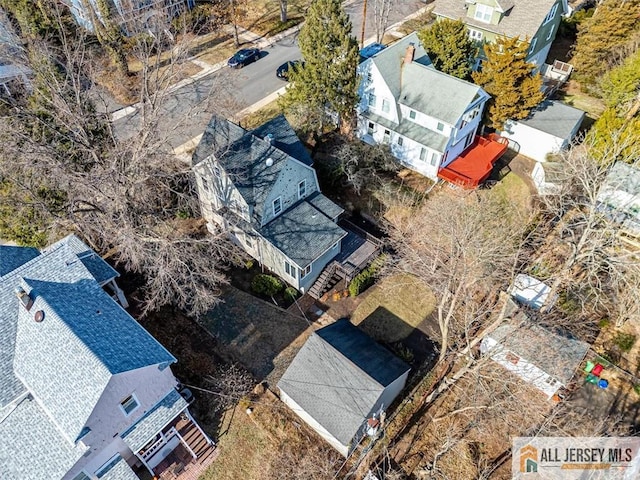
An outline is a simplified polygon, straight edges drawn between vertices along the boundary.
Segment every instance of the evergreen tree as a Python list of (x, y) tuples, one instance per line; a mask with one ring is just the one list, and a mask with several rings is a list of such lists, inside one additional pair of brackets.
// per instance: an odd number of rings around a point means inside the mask
[(309, 131), (315, 134), (321, 133), (329, 121), (329, 111), (339, 114), (343, 131), (349, 131), (352, 127), (357, 101), (358, 79), (356, 73), (359, 57), (357, 40), (351, 36), (351, 23), (343, 9), (340, 0), (314, 0), (309, 9), (305, 23), (299, 34), (298, 43), (305, 61), (304, 66), (298, 69), (290, 75), (291, 84), (282, 102), (284, 109), (302, 118)]
[(437, 70), (462, 79), (468, 80), (472, 71), (472, 67), (477, 51), (476, 45), (469, 37), (467, 28), (463, 22), (444, 19), (435, 23), (419, 32), (419, 37), (423, 45)]
[(512, 118), (516, 120), (526, 118), (532, 109), (536, 107), (544, 98), (542, 91), (542, 80), (539, 73), (533, 74), (534, 65), (525, 61), (529, 47), (528, 42), (520, 42), (517, 37), (509, 39), (502, 37), (498, 37), (495, 43), (487, 44), (484, 48), (486, 59), (482, 64), (481, 71), (472, 73), (473, 80), (492, 96), (488, 103), (488, 108), (486, 113), (488, 125), (497, 129), (503, 128), (505, 121)]
[(606, 0), (600, 4), (592, 17), (587, 19), (579, 25), (574, 55), (571, 61), (575, 69), (575, 78), (585, 85), (593, 89), (597, 84), (602, 74), (615, 65), (625, 56), (624, 51), (629, 47), (633, 48), (634, 40), (640, 32), (640, 0)]

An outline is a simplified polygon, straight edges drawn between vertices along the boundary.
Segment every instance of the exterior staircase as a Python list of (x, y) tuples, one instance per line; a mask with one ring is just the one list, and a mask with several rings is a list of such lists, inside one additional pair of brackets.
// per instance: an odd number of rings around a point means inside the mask
[(324, 269), (321, 274), (311, 287), (308, 292), (311, 297), (317, 300), (318, 299), (337, 282), (333, 282), (336, 272), (336, 270), (339, 264), (335, 260), (328, 265)]
[(196, 456), (196, 462), (202, 463), (208, 459), (215, 452), (215, 446), (209, 442), (193, 422), (190, 421), (180, 428), (179, 433), (185, 442)]

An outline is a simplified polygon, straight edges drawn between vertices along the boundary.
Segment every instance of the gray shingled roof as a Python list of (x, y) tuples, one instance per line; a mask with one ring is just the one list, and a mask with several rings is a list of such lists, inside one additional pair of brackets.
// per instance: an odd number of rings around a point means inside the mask
[(98, 478), (102, 480), (139, 480), (139, 478), (133, 471), (122, 457), (119, 454), (107, 467), (101, 474)]
[(79, 445), (74, 445), (67, 440), (38, 403), (33, 398), (26, 398), (0, 423), (0, 477), (4, 480), (28, 480), (61, 479), (68, 471), (82, 456), (86, 449)]
[(442, 153), (443, 152), (450, 138), (440, 133), (421, 126), (410, 120), (406, 119), (402, 119), (398, 125), (384, 117), (366, 111), (360, 115), (384, 127), (392, 130), (403, 136), (411, 139), (419, 143)]
[(316, 191), (315, 193), (305, 199), (311, 204), (311, 205), (326, 215), (329, 219), (334, 219), (343, 213), (344, 209), (336, 204), (321, 193)]
[(301, 268), (305, 268), (333, 245), (347, 235), (345, 231), (305, 200), (295, 205), (261, 228), (260, 234), (293, 261)]
[(187, 408), (188, 404), (176, 390), (172, 390), (167, 395), (126, 431), (120, 435), (133, 452), (137, 452), (154, 436), (181, 412)]
[(543, 132), (550, 134), (562, 139), (568, 139), (576, 127), (580, 125), (585, 116), (585, 112), (581, 110), (558, 101), (549, 100), (545, 100), (525, 119), (517, 121), (520, 123)]
[(119, 273), (114, 269), (95, 252), (74, 234), (65, 237), (59, 241), (43, 249), (43, 253), (56, 249), (63, 245), (68, 245), (70, 249), (74, 252), (100, 285), (103, 285), (109, 281), (119, 276)]
[(344, 445), (348, 445), (361, 428), (365, 420), (372, 412), (386, 386), (390, 384), (409, 370), (409, 366), (396, 357), (344, 318), (313, 333), (298, 353), (278, 384), (279, 388), (284, 392), (315, 420)]
[(22, 247), (16, 246), (0, 245), (0, 277), (7, 274), (12, 271), (31, 260), (41, 254), (37, 249), (29, 247)]
[[(435, 0), (433, 14), (455, 20), (460, 19), (466, 24), (475, 28), (488, 31), (509, 37), (532, 38), (537, 32), (556, 0), (514, 0), (505, 4), (512, 3), (512, 7), (497, 25), (486, 23), (467, 16), (466, 2), (462, 0)], [(501, 5), (506, 2), (499, 1)]]
[(413, 32), (394, 43), (374, 56), (369, 60), (375, 64), (396, 99), (399, 97), (401, 86), (400, 66), (401, 66), (406, 53), (407, 49), (412, 43), (415, 49), (413, 62), (431, 68), (431, 61), (426, 51), (419, 40), (417, 33)]
[(498, 342), (503, 348), (507, 349), (565, 384), (569, 382), (591, 346), (586, 343), (571, 337), (568, 333), (562, 332), (555, 333), (541, 326), (528, 322), (523, 322), (517, 327), (510, 324), (502, 325), (492, 332), (489, 336)]
[(252, 131), (252, 134), (262, 139), (271, 134), (273, 137), (272, 145), (275, 147), (294, 158), (309, 166), (313, 166), (313, 161), (310, 156), (308, 151), (302, 143), (293, 129), (285, 117), (281, 114)]

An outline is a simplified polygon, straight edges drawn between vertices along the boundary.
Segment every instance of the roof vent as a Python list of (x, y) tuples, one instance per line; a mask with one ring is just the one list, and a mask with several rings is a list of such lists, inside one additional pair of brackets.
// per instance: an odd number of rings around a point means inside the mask
[(34, 317), (34, 321), (38, 323), (40, 323), (44, 320), (45, 316), (45, 314), (43, 310), (39, 310), (35, 313)]
[(29, 295), (22, 287), (18, 287), (16, 290), (16, 294), (18, 298), (19, 299), (26, 310), (29, 311), (33, 305), (33, 300)]
[(264, 139), (268, 144), (272, 144), (274, 139), (274, 135), (270, 133), (266, 135)]
[(265, 161), (267, 167), (271, 167), (273, 164), (273, 159), (269, 157), (268, 159), (267, 157), (266, 163)]

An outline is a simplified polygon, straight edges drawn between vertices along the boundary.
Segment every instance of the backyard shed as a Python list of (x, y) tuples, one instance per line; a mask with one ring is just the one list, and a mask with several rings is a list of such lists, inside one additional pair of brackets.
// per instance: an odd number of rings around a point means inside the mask
[(520, 303), (537, 310), (541, 309), (546, 303), (553, 304), (555, 301), (555, 297), (548, 302), (548, 298), (551, 291), (550, 287), (540, 280), (526, 274), (518, 274), (513, 284), (509, 289), (509, 294)]
[(410, 367), (347, 320), (342, 319), (313, 333), (298, 353), (278, 384), (281, 400), (322, 437), (344, 456), (348, 455), (364, 435), (368, 420), (373, 419), (377, 420), (404, 388)]
[(509, 120), (505, 123), (504, 130), (500, 132), (501, 136), (509, 139), (510, 148), (537, 161), (545, 162), (548, 154), (556, 153), (568, 147), (576, 136), (585, 116), (585, 112), (555, 100), (545, 100), (526, 118), (522, 120)]

